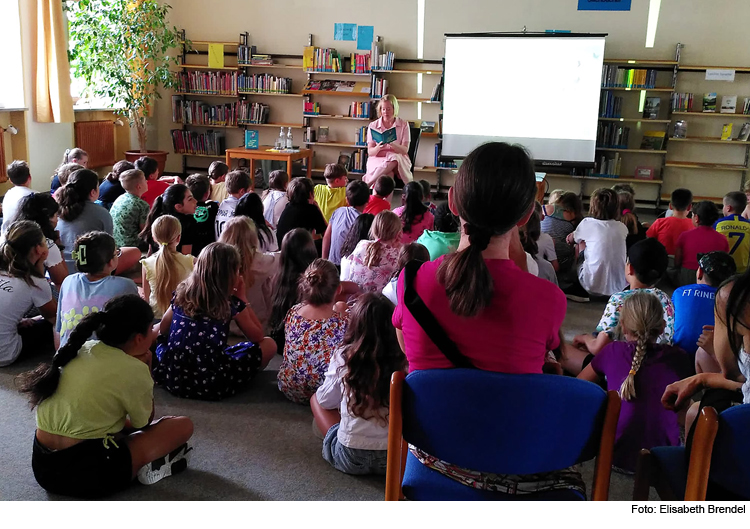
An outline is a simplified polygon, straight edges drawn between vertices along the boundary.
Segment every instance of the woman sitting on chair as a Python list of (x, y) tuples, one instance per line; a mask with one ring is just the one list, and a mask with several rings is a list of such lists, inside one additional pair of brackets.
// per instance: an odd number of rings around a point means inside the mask
[[(405, 183), (413, 180), (409, 155), (410, 136), (409, 123), (398, 117), (399, 106), (398, 101), (392, 94), (386, 94), (380, 100), (377, 107), (380, 118), (368, 125), (368, 155), (366, 173), (363, 179), (368, 185), (372, 186), (380, 176), (386, 175), (395, 177), (397, 176)], [(373, 138), (372, 131), (381, 133), (395, 127), (396, 139), (390, 143), (376, 142)]]

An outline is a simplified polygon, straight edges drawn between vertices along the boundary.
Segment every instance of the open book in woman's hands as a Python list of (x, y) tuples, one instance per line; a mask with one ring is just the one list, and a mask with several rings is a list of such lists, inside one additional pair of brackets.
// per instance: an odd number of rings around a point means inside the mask
[(396, 130), (395, 126), (382, 132), (382, 133), (374, 129), (370, 129), (372, 139), (377, 143), (388, 144), (393, 142), (397, 140)]

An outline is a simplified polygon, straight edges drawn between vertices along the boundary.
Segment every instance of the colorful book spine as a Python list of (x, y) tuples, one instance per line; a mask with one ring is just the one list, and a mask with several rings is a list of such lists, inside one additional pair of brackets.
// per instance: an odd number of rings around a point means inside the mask
[(193, 71), (189, 72), (183, 72), (178, 75), (178, 83), (177, 88), (179, 92), (210, 95), (236, 95), (238, 83), (238, 76), (236, 72), (210, 72)]
[(303, 113), (306, 115), (320, 115), (320, 103), (316, 102), (305, 101), (303, 107)]
[(198, 133), (193, 131), (175, 130), (171, 131), (175, 153), (182, 154), (189, 154), (215, 156), (223, 156), (225, 153), (225, 138), (223, 133), (210, 130), (203, 133)]

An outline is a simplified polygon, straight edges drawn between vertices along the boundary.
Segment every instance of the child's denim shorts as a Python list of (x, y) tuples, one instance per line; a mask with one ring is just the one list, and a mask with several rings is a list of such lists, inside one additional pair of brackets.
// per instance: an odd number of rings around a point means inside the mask
[(369, 450), (349, 448), (340, 443), (337, 435), (340, 424), (335, 424), (328, 431), (324, 439), (322, 451), (323, 458), (339, 471), (349, 474), (359, 475), (370, 474), (385, 474), (387, 465), (387, 450)]

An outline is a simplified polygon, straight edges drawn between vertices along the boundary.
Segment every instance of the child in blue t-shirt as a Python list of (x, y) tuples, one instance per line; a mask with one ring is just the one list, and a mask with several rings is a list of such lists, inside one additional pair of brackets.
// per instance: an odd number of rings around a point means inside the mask
[(675, 290), (672, 297), (675, 313), (675, 328), (674, 343), (689, 353), (696, 355), (696, 370), (699, 370), (699, 362), (704, 365), (701, 371), (713, 370), (709, 367), (716, 363), (711, 357), (711, 353), (699, 348), (697, 342), (705, 326), (714, 327), (714, 315), (715, 295), (718, 285), (736, 273), (736, 265), (733, 259), (729, 254), (722, 252), (710, 252), (699, 256), (699, 268), (696, 273), (696, 284), (684, 286)]

